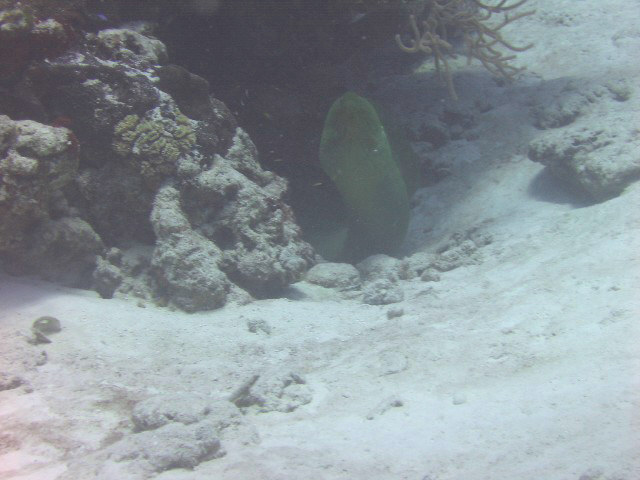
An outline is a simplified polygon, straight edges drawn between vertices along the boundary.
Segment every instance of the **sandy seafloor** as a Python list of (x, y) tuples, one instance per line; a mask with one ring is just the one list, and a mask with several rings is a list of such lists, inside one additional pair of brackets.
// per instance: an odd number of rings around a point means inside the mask
[[(577, 121), (585, 122), (640, 111), (640, 2), (633, 0), (531, 0), (538, 13), (509, 26), (510, 37), (537, 45), (517, 57), (529, 72), (510, 86), (498, 86), (476, 65), (470, 68), (486, 81), (458, 84), (461, 101), (488, 97), (495, 107), (479, 118), (476, 138), (452, 142), (437, 153), (453, 159), (451, 176), (417, 193), (407, 249), (428, 251), (456, 232), (479, 228), (493, 240), (481, 249), (481, 262), (443, 273), (439, 282), (401, 281), (406, 299), (392, 306), (373, 306), (318, 293), (305, 284), (293, 287), (300, 299), (274, 299), (190, 315), (122, 299), (104, 300), (92, 292), (66, 289), (27, 278), (2, 277), (0, 285), (1, 370), (21, 375), (23, 386), (0, 392), (0, 479), (113, 478), (264, 480), (460, 480), (639, 480), (640, 471), (640, 183), (633, 184), (619, 197), (592, 205), (579, 203), (526, 155), (528, 142), (541, 132), (532, 125), (531, 104), (570, 77), (578, 85), (626, 79), (634, 90), (628, 102), (600, 101)], [(114, 460), (99, 454), (102, 448), (132, 434), (130, 415), (135, 402), (160, 393), (203, 394), (222, 401), (255, 375), (286, 375), (291, 371), (303, 376), (312, 400), (289, 413), (248, 411), (219, 437), (225, 454), (190, 469), (173, 469), (145, 476), (107, 465)], [(49, 314), (61, 319), (63, 330), (49, 344), (32, 346), (24, 338), (35, 318)], [(405, 314), (389, 319), (387, 310), (401, 306)]]

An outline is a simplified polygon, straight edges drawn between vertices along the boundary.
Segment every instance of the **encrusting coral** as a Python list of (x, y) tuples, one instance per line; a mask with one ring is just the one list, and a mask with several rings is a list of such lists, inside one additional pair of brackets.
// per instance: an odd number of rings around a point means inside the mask
[[(489, 5), (477, 0), (428, 0), (426, 6), (427, 15), (419, 27), (415, 14), (408, 17), (414, 38), (406, 45), (398, 33), (395, 38), (399, 48), (408, 53), (422, 52), (433, 55), (437, 72), (444, 78), (452, 98), (457, 98), (447, 57), (454, 54), (454, 48), (450, 40), (454, 34), (461, 35), (469, 62), (474, 58), (478, 59), (490, 73), (511, 80), (521, 69), (513, 66), (509, 63), (516, 55), (506, 55), (497, 48), (504, 47), (517, 53), (529, 49), (533, 45), (516, 46), (505, 39), (500, 32), (502, 28), (516, 20), (535, 13), (531, 10), (513, 14), (510, 13), (524, 4), (529, 0), (520, 0), (508, 5), (508, 0), (501, 0), (495, 5)], [(495, 25), (489, 21), (494, 14), (502, 15), (501, 21)]]
[(114, 132), (113, 148), (120, 155), (125, 157), (132, 156), (139, 165), (140, 172), (147, 181), (154, 184), (160, 179), (173, 173), (176, 162), (181, 155), (191, 150), (196, 142), (196, 136), (189, 119), (176, 109), (172, 118), (168, 118), (155, 111), (150, 112), (142, 118), (135, 114), (126, 115), (115, 127)]

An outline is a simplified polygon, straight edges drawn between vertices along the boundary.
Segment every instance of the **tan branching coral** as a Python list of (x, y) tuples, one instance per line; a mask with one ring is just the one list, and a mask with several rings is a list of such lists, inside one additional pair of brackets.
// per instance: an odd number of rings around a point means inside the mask
[[(409, 17), (413, 38), (405, 45), (400, 35), (396, 35), (396, 42), (403, 51), (410, 53), (422, 52), (433, 55), (437, 72), (443, 77), (453, 98), (457, 98), (447, 57), (454, 54), (454, 49), (450, 39), (454, 32), (462, 37), (469, 63), (474, 58), (478, 59), (491, 74), (511, 80), (521, 69), (513, 66), (509, 63), (516, 55), (507, 55), (500, 50), (500, 46), (515, 52), (525, 51), (533, 45), (516, 46), (503, 37), (501, 31), (504, 27), (514, 21), (535, 13), (531, 10), (518, 13), (511, 13), (529, 0), (520, 0), (508, 5), (508, 0), (501, 0), (495, 5), (486, 4), (478, 0), (428, 0), (426, 7), (427, 14), (420, 27), (415, 14)], [(503, 15), (498, 23), (491, 21), (493, 15)]]

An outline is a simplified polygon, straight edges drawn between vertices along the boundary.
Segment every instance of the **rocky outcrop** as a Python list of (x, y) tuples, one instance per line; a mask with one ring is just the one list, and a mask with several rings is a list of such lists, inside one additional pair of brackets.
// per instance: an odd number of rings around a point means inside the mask
[(209, 95), (207, 81), (174, 65), (160, 65), (168, 59), (165, 46), (142, 29), (109, 29), (85, 36), (74, 47), (45, 62), (34, 60), (18, 86), (29, 91), (42, 114), (54, 127), (28, 120), (17, 122), (0, 116), (0, 217), (0, 255), (6, 270), (46, 274), (48, 278), (65, 278), (67, 284), (86, 286), (90, 281), (102, 296), (132, 295), (191, 311), (218, 308), (232, 298), (269, 297), (298, 279), (313, 262), (314, 252), (302, 239), (290, 208), (283, 202), (287, 187), (285, 180), (261, 168), (255, 146), (222, 103)]
[[(628, 185), (640, 178), (640, 138), (636, 126), (636, 113), (632, 106), (624, 105), (632, 96), (632, 87), (623, 80), (580, 84), (569, 81), (553, 98), (542, 101), (531, 110), (535, 126), (544, 131), (530, 143), (528, 155), (531, 160), (545, 165), (550, 173), (592, 202), (601, 202), (620, 195)], [(604, 117), (601, 112), (608, 112)]]
[(300, 234), (289, 208), (282, 199), (287, 187), (283, 179), (260, 168), (255, 157), (255, 148), (243, 131), (239, 128), (233, 144), (226, 157), (216, 156), (209, 168), (200, 168), (197, 163), (185, 159), (179, 166), (179, 183), (163, 186), (156, 195), (151, 219), (157, 240), (152, 262), (158, 280), (167, 297), (187, 311), (218, 307), (224, 303), (233, 284), (258, 297), (273, 295), (301, 276), (312, 262), (313, 254), (311, 247), (299, 240)]
[(601, 201), (620, 195), (627, 185), (640, 178), (640, 137), (631, 120), (624, 117), (613, 123), (610, 118), (605, 121), (596, 122), (592, 121), (589, 126), (581, 125), (570, 126), (546, 132), (531, 143), (529, 149), (529, 158), (548, 167), (552, 173), (570, 185), (578, 187), (587, 193), (592, 200)]
[(87, 222), (77, 216), (73, 208), (68, 205), (63, 192), (73, 181), (78, 171), (78, 144), (72, 132), (65, 128), (56, 128), (28, 120), (14, 122), (6, 116), (0, 116), (0, 219), (0, 260), (5, 270), (15, 274), (38, 273), (49, 279), (72, 285), (76, 285), (87, 279), (96, 256), (103, 250), (102, 241)]

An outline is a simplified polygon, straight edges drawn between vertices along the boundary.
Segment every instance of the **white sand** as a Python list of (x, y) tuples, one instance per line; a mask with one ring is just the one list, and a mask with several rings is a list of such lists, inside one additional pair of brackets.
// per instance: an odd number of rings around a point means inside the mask
[[(558, 201), (535, 180), (543, 167), (526, 159), (526, 145), (538, 132), (531, 124), (528, 87), (543, 95), (547, 85), (568, 75), (582, 81), (628, 78), (635, 89), (632, 99), (608, 108), (639, 111), (640, 2), (629, 0), (531, 0), (539, 13), (510, 26), (511, 36), (536, 41), (536, 48), (518, 55), (531, 74), (520, 83), (491, 90), (496, 108), (480, 118), (478, 140), (449, 143), (441, 153), (474, 152), (475, 160), (456, 169), (447, 179), (418, 193), (409, 245), (417, 250), (434, 245), (455, 232), (478, 227), (494, 241), (481, 249), (482, 262), (443, 273), (440, 282), (404, 281), (405, 301), (385, 308), (338, 300), (269, 300), (207, 313), (186, 314), (120, 300), (103, 300), (89, 292), (64, 289), (33, 280), (2, 277), (0, 287), (0, 330), (3, 357), (0, 371), (16, 373), (28, 384), (0, 392), (0, 479), (53, 480), (77, 460), (131, 432), (131, 407), (135, 402), (162, 392), (191, 392), (224, 398), (254, 375), (275, 376), (296, 372), (305, 379), (313, 400), (289, 413), (248, 411), (241, 426), (220, 437), (227, 455), (203, 463), (193, 470), (172, 469), (153, 479), (298, 480), (458, 480), (639, 480), (640, 471), (640, 184), (634, 184), (614, 200), (580, 208)], [(52, 344), (31, 346), (22, 335), (41, 314), (60, 318), (64, 330), (51, 336)], [(272, 333), (248, 331), (247, 321), (265, 320)], [(386, 311), (401, 305), (403, 316), (388, 320)]]

